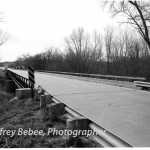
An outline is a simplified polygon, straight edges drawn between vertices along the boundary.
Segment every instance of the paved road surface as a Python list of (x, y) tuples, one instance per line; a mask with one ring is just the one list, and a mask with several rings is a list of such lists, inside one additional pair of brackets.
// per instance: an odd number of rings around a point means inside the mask
[[(146, 147), (150, 146), (150, 92), (141, 91), (134, 89), (125, 88), (97, 83), (88, 82), (79, 80), (71, 79), (55, 76), (51, 74), (45, 73), (35, 73), (36, 84), (41, 85), (45, 89), (51, 94), (64, 103), (94, 122), (121, 138), (133, 146), (137, 147), (146, 146)], [(27, 71), (12, 70), (15, 72), (27, 78)]]

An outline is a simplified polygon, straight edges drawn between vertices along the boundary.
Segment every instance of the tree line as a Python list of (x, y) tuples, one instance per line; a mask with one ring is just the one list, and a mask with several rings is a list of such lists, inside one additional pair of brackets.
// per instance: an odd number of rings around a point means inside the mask
[(82, 28), (74, 29), (70, 35), (65, 38), (65, 46), (63, 50), (52, 46), (45, 49), (45, 51), (34, 55), (25, 54), (17, 58), (17, 60), (13, 63), (12, 67), (20, 66), (24, 66), (26, 68), (31, 65), (35, 70), (62, 71), (65, 72), (87, 73), (102, 74), (112, 75), (140, 77), (146, 77), (147, 81), (150, 81), (150, 51), (148, 46), (144, 39), (129, 30), (119, 31), (111, 27), (106, 27), (103, 34), (97, 33), (96, 30), (93, 34), (89, 34)]
[(127, 24), (133, 27), (133, 32), (126, 30), (120, 32), (116, 32), (113, 27), (109, 27), (105, 28), (103, 36), (95, 31), (92, 36), (86, 33), (83, 28), (80, 28), (72, 31), (71, 35), (65, 39), (65, 48), (62, 53), (58, 48), (51, 47), (46, 50), (42, 53), (33, 56), (27, 55), (20, 56), (15, 63), (17, 65), (21, 64), (26, 66), (31, 65), (36, 69), (62, 71), (66, 71), (84, 73), (92, 73), (113, 75), (141, 77), (146, 77), (147, 81), (150, 81), (150, 44), (149, 32), (150, 26), (150, 1), (123, 1), (102, 1), (102, 7), (109, 10), (113, 17), (116, 16), (121, 15), (121, 17), (125, 19), (119, 23), (123, 24)]

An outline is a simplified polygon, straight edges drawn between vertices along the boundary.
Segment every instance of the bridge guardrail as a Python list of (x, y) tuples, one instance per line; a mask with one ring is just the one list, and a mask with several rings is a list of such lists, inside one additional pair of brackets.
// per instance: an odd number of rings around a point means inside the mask
[(146, 82), (134, 81), (134, 84), (139, 87), (148, 88), (150, 88), (150, 83), (148, 82)]
[(105, 79), (109, 80), (122, 81), (130, 82), (137, 81), (143, 81), (147, 79), (143, 77), (135, 77), (121, 76), (106, 75), (94, 74), (88, 74), (80, 73), (66, 72), (52, 71), (38, 70), (35, 71), (40, 72), (44, 72), (51, 73), (60, 74), (69, 75), (78, 76), (87, 77), (94, 78)]
[(17, 87), (18, 88), (30, 88), (31, 87), (31, 83), (30, 82), (27, 78), (21, 76), (9, 70), (8, 69), (8, 73), (9, 75), (15, 83), (15, 84)]

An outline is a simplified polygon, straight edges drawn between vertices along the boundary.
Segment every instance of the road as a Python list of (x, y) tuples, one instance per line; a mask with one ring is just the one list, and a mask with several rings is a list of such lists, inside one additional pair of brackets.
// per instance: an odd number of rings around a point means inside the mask
[[(114, 86), (110, 85), (103, 84), (72, 79), (55, 76), (51, 74), (45, 73), (37, 73), (36, 71), (35, 75), (36, 85), (41, 85), (45, 89), (52, 95), (58, 99), (62, 102), (75, 110), (81, 114), (99, 125), (117, 136), (124, 140), (130, 144), (135, 147), (150, 147), (150, 92), (142, 91), (134, 89)], [(27, 71), (19, 70), (11, 70), (25, 77), (27, 77)]]

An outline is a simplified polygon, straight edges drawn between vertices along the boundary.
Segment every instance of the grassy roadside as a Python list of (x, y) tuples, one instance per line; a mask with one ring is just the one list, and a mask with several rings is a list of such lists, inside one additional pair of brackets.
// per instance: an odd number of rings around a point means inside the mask
[[(47, 133), (48, 128), (54, 128), (57, 130), (63, 130), (67, 129), (67, 125), (63, 123), (57, 122), (50, 122), (49, 120), (43, 121), (41, 112), (39, 104), (39, 101), (33, 100), (30, 98), (26, 99), (22, 99), (14, 98), (14, 94), (9, 94), (4, 91), (2, 86), (0, 84), (0, 147), (3, 148), (39, 148), (43, 147), (47, 148), (52, 147), (56, 147), (60, 148), (65, 147), (100, 147), (100, 144), (96, 143), (92, 140), (86, 137), (75, 138), (73, 141), (68, 141), (66, 136), (64, 135), (60, 136), (58, 135), (54, 135), (50, 134), (50, 135), (45, 134), (41, 135), (18, 135), (18, 129), (29, 130), (29, 129), (34, 130), (43, 131), (43, 133)], [(15, 135), (14, 136), (3, 134), (1, 131), (3, 127), (3, 130), (7, 130), (16, 131)]]

